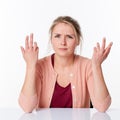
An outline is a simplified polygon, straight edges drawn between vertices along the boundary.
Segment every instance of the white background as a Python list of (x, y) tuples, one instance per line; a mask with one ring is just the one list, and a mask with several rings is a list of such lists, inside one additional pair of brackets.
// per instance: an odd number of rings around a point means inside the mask
[(110, 54), (107, 59), (102, 65), (106, 83), (110, 92), (112, 98), (112, 102), (111, 107), (114, 108), (120, 108), (120, 93), (119, 95), (120, 87), (120, 52), (120, 12), (119, 14), (120, 9), (120, 5), (119, 0), (58, 0), (0, 0), (0, 107), (19, 107), (18, 102), (18, 97), (24, 80), (25, 70), (25, 63), (22, 57), (21, 51), (19, 46), (24, 45), (25, 36), (30, 34), (31, 32), (34, 33), (34, 38), (37, 42), (40, 50), (39, 54), (39, 58), (40, 58), (46, 55), (49, 38), (49, 33), (48, 35), (49, 28), (53, 20), (57, 17), (61, 15), (69, 15), (78, 20), (81, 26), (84, 40), (82, 51), (82, 55), (90, 58), (93, 52), (93, 48), (96, 44), (97, 41), (101, 43), (102, 37), (106, 37), (107, 41), (107, 45), (111, 41), (113, 41), (113, 45)]

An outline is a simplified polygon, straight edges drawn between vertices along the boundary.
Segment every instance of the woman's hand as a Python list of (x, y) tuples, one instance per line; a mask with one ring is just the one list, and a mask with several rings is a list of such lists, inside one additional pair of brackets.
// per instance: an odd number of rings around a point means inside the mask
[(30, 36), (26, 36), (25, 43), (25, 47), (24, 49), (21, 45), (21, 49), (23, 57), (26, 62), (27, 66), (35, 66), (37, 62), (38, 58), (38, 55), (39, 49), (36, 42), (33, 42), (33, 34), (30, 34)]
[(102, 64), (102, 63), (107, 57), (111, 49), (111, 47), (113, 43), (111, 41), (107, 47), (106, 46), (106, 40), (107, 39), (103, 38), (102, 45), (101, 47), (99, 43), (97, 43), (96, 47), (94, 47), (93, 55), (92, 58), (92, 62), (94, 65), (98, 65), (98, 66)]

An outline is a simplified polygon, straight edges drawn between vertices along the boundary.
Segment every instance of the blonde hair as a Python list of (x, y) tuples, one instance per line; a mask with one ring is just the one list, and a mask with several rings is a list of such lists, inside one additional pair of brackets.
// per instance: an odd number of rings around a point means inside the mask
[(78, 22), (73, 18), (69, 16), (60, 16), (56, 18), (53, 22), (49, 30), (50, 38), (51, 40), (53, 30), (56, 25), (60, 23), (65, 23), (71, 26), (73, 29), (75, 33), (75, 36), (78, 41), (79, 44), (80, 42), (80, 51), (81, 53), (82, 41), (82, 34), (80, 26)]

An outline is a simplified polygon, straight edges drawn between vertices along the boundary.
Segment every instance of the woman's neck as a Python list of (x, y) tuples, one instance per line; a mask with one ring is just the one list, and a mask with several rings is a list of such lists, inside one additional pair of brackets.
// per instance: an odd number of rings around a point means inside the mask
[(54, 68), (56, 66), (58, 68), (67, 68), (73, 65), (74, 63), (75, 55), (74, 54), (70, 56), (63, 57), (59, 56), (56, 54), (54, 56)]

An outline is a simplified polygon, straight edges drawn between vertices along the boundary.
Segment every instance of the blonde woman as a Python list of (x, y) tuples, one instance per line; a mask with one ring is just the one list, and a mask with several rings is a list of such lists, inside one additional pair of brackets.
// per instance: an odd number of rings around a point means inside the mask
[(25, 48), (21, 47), (22, 54), (24, 59), (26, 63), (26, 73), (24, 82), (19, 98), (19, 103), (25, 112), (31, 112), (35, 109), (44, 108), (82, 108), (90, 108), (90, 99), (93, 105), (97, 110), (101, 112), (105, 112), (109, 107), (111, 103), (111, 98), (108, 90), (103, 76), (101, 64), (107, 57), (110, 51), (112, 45), (111, 41), (107, 47), (105, 38), (103, 38), (102, 45), (98, 44), (94, 47), (93, 54), (91, 59), (75, 54), (75, 49), (80, 43), (81, 45), (82, 35), (81, 30), (79, 24), (76, 20), (69, 16), (60, 16), (54, 20), (52, 25), (50, 29), (50, 38), (54, 53), (41, 59), (38, 59), (39, 48), (36, 42), (33, 41), (33, 34), (30, 34), (30, 36), (27, 36), (25, 40)]

